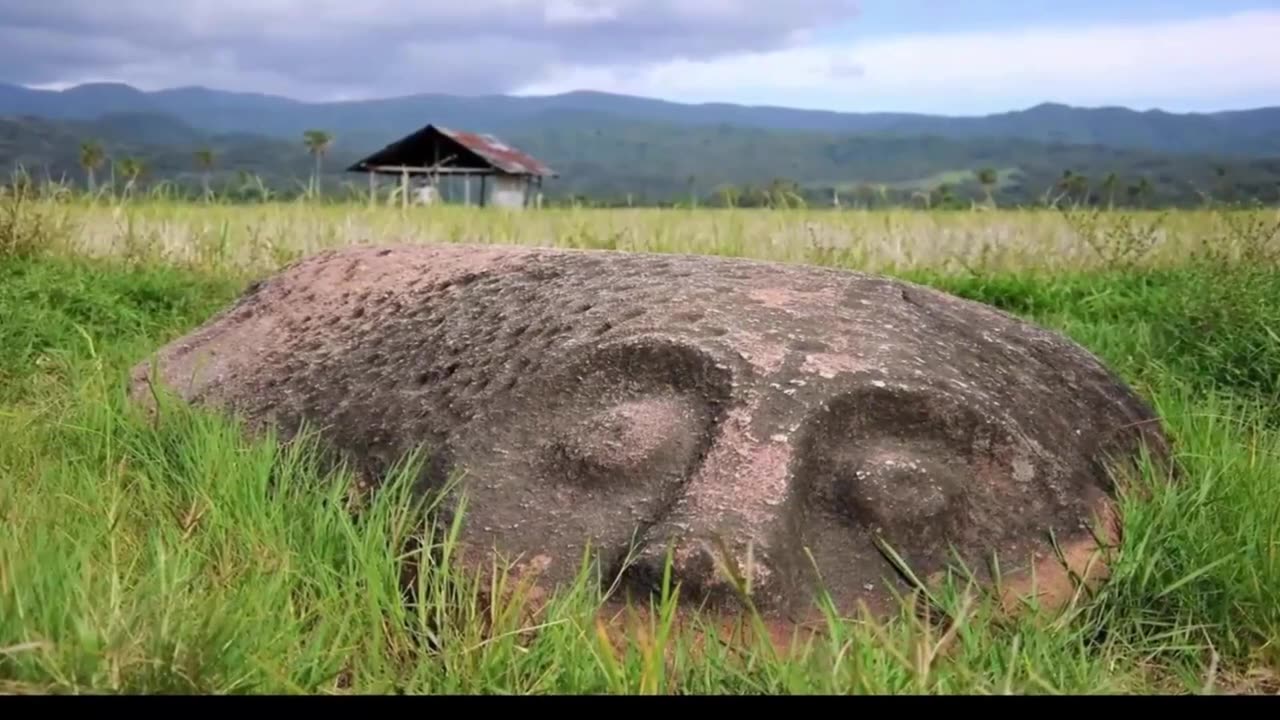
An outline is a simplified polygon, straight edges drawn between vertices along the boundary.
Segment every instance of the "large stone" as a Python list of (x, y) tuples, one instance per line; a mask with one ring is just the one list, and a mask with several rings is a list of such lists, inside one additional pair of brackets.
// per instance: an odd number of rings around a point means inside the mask
[[(371, 479), (423, 444), (433, 454), (421, 482), (426, 489), (459, 475), (467, 501), (462, 539), (468, 548), (491, 548), (540, 571), (545, 588), (575, 576), (589, 542), (609, 583), (629, 556), (621, 586), (644, 589), (658, 582), (669, 544), (685, 600), (730, 600), (735, 597), (721, 567), (721, 547), (751, 576), (754, 605), (771, 615), (809, 608), (816, 579), (841, 608), (878, 607), (906, 587), (884, 549), (893, 549), (921, 579), (963, 560), (969, 570), (986, 579), (994, 557), (1010, 587), (1024, 587), (1034, 567), (1052, 604), (1068, 589), (1058, 550), (1079, 567), (1099, 537), (1115, 537), (1110, 462), (1132, 460), (1141, 443), (1162, 457), (1167, 443), (1148, 406), (1091, 354), (1067, 339), (986, 306), (912, 284), (852, 272), (725, 258), (503, 247), (401, 246), (323, 252), (257, 284), (231, 308), (158, 352), (156, 378), (187, 401), (236, 412), (258, 427), (270, 422), (287, 436), (305, 421)], [(136, 367), (134, 395), (145, 400), (150, 359)]]

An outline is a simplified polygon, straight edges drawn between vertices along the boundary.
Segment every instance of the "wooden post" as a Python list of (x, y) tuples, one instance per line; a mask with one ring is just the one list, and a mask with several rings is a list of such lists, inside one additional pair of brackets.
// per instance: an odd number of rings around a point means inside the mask
[(487, 185), (487, 175), (481, 175), (480, 186), (480, 207), (485, 207), (487, 204), (487, 195), (486, 191)]
[(471, 201), (471, 177), (469, 174), (464, 176), (464, 206), (470, 207)]
[(408, 204), (409, 186), (409, 176), (407, 170), (402, 170), (401, 177), (401, 204), (402, 210), (407, 209)]
[(376, 174), (372, 171), (368, 173), (369, 189), (369, 202), (371, 207), (376, 206)]

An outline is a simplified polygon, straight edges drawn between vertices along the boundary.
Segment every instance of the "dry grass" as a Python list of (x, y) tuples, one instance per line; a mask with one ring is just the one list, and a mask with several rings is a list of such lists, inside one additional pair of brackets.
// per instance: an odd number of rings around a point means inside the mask
[(79, 254), (124, 256), (140, 261), (244, 271), (258, 271), (325, 248), (352, 244), (465, 242), (729, 255), (897, 272), (925, 270), (940, 274), (1021, 270), (1078, 271), (1113, 268), (1119, 261), (1150, 268), (1175, 266), (1207, 244), (1231, 244), (1237, 222), (1280, 223), (1277, 210), (1259, 210), (1229, 214), (1207, 211), (1106, 213), (1048, 210), (970, 212), (767, 210), (554, 209), (522, 212), (456, 207), (402, 209), (353, 205), (270, 204), (241, 206), (141, 202), (95, 206), (78, 202), (49, 205)]

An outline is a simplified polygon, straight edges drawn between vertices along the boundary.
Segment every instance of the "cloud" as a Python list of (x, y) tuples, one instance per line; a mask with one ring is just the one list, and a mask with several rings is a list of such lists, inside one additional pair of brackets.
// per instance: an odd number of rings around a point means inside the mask
[(858, 110), (981, 113), (1023, 107), (1047, 100), (1082, 105), (1160, 105), (1165, 107), (1280, 102), (1280, 11), (1259, 11), (1199, 19), (1067, 27), (1028, 27), (986, 32), (973, 31), (899, 35), (838, 44), (742, 52), (710, 58), (671, 60), (641, 68), (559, 65), (553, 80), (525, 85), (518, 94), (543, 94), (583, 87), (691, 101), (763, 102)]
[(155, 0), (0, 0), (0, 81), (38, 85), (114, 80), (149, 88), (199, 84), (317, 99), (334, 96), (371, 97), (420, 92), (487, 93), (552, 81), (563, 67), (579, 73), (602, 67), (659, 67), (668, 61), (713, 62), (744, 53), (766, 53), (793, 48), (814, 28), (855, 17), (855, 0), (609, 0), (362, 0), (183, 0), (160, 10)]

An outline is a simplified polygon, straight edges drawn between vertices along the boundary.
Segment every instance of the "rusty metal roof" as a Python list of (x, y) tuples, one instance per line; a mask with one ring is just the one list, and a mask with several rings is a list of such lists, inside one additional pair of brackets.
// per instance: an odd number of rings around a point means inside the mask
[(480, 162), (502, 173), (519, 175), (556, 176), (555, 172), (543, 163), (523, 152), (506, 144), (493, 135), (462, 131), (428, 124), (419, 130), (391, 144), (348, 168), (349, 171), (364, 171), (372, 166), (391, 165), (429, 166), (433, 161), (439, 162), (439, 143), (455, 144), (475, 157), (446, 165), (471, 167), (475, 162)]
[(469, 149), (500, 170), (512, 174), (525, 174), (549, 176), (554, 174), (552, 170), (544, 164), (529, 155), (506, 144), (492, 134), (481, 134), (434, 126), (439, 132)]

